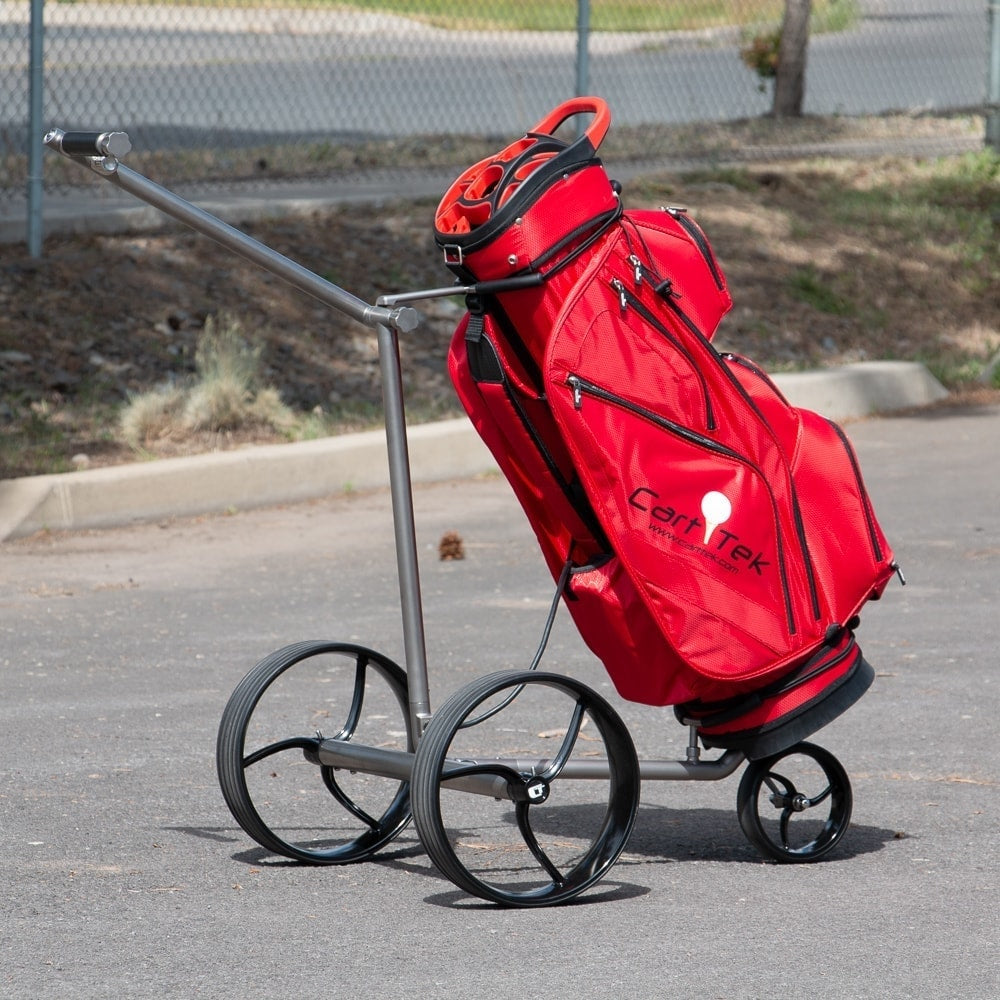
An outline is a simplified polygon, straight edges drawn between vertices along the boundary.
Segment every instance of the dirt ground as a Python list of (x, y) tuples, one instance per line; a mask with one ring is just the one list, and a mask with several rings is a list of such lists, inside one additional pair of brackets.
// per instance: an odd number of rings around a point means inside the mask
[[(193, 369), (195, 344), (208, 316), (228, 312), (263, 346), (264, 377), (296, 411), (329, 414), (347, 428), (379, 414), (380, 390), (373, 334), (192, 232), (171, 229), (153, 233), (50, 239), (38, 261), (17, 247), (4, 249), (0, 279), (0, 478), (137, 459), (116, 433), (115, 410), (129, 396), (187, 376)], [(722, 174), (648, 180), (625, 189), (626, 207), (685, 204), (711, 237), (736, 303), (720, 329), (718, 345), (749, 356), (772, 370), (802, 369), (884, 357), (923, 360), (954, 384), (986, 364), (1000, 348), (1000, 297), (990, 279), (997, 262), (974, 265), (953, 247), (961, 235), (915, 240), (884, 220), (869, 224), (834, 191), (879, 183), (892, 187), (893, 162), (874, 164), (786, 164), (750, 169), (728, 179)], [(447, 285), (452, 281), (432, 240), (433, 202), (341, 208), (309, 217), (243, 227), (254, 236), (368, 301), (383, 292)], [(457, 411), (443, 359), (462, 304), (449, 298), (424, 309), (425, 323), (402, 342), (409, 411), (417, 421)], [(254, 430), (183, 437), (166, 435), (140, 456), (180, 454), (280, 438), (272, 433)]]

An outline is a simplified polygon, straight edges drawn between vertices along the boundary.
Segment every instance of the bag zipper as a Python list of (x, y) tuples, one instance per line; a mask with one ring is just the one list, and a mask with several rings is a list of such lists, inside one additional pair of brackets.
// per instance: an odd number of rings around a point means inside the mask
[(849, 459), (861, 500), (866, 524), (873, 555), (877, 563), (883, 561), (884, 555), (879, 540), (869, 496), (863, 481), (859, 464), (853, 448), (850, 443), (845, 433), (835, 422), (828, 420), (841, 442)]
[(693, 240), (709, 268), (717, 288), (721, 291), (725, 286), (724, 280), (719, 269), (708, 241), (701, 229), (687, 214), (687, 209), (679, 206), (663, 206), (662, 210), (675, 219)]
[[(503, 363), (489, 334), (480, 331), (476, 339), (486, 343), (496, 361), (500, 385), (511, 407), (526, 433), (534, 445), (553, 480), (597, 544), (606, 548), (610, 547), (605, 534), (590, 504), (563, 474), (522, 402), (520, 394), (511, 383)], [(539, 400), (544, 401), (544, 397), (540, 396)]]
[(784, 545), (778, 513), (778, 506), (773, 491), (762, 470), (748, 458), (733, 449), (618, 395), (584, 378), (571, 373), (565, 381), (572, 391), (574, 409), (582, 411), (584, 395), (592, 397), (636, 415), (675, 436), (689, 443), (738, 462), (752, 470), (766, 489), (772, 505), (772, 516), (776, 534), (777, 561), (789, 635), (796, 635), (797, 629), (792, 604), (785, 560)]
[(786, 398), (776, 384), (766, 372), (747, 358), (727, 351), (721, 355), (724, 360), (745, 369), (761, 380), (775, 395), (781, 401), (789, 405)]
[[(872, 508), (862, 477), (859, 463), (847, 437), (840, 426), (831, 420), (827, 420), (839, 438), (849, 459), (861, 499), (863, 515), (875, 562), (880, 562), (885, 558), (879, 541)], [(750, 371), (768, 386), (780, 400), (787, 403), (787, 399), (769, 376), (749, 359), (732, 353), (722, 354), (723, 359)]]
[[(808, 541), (794, 480), (790, 475), (789, 480), (790, 497), (796, 531), (804, 561), (815, 620), (819, 620), (821, 613), (812, 560), (809, 550)], [(770, 377), (758, 366), (748, 359), (730, 352), (719, 356), (722, 360), (746, 369), (758, 378), (784, 403), (790, 406), (787, 400)], [(766, 426), (773, 437), (774, 432), (753, 398), (729, 368), (724, 368), (725, 372), (761, 422)]]
[[(700, 384), (704, 408), (706, 430), (715, 430), (717, 426), (706, 379), (690, 351), (648, 307), (626, 287), (620, 279), (613, 277), (609, 283), (618, 297), (620, 309), (623, 313), (632, 308), (685, 358)], [(639, 284), (645, 270), (636, 257), (636, 279)]]

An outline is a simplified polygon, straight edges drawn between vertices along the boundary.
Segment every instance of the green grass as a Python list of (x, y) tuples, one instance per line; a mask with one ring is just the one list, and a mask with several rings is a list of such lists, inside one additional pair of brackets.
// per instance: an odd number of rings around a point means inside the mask
[(831, 279), (822, 275), (812, 265), (796, 269), (790, 280), (791, 292), (794, 297), (810, 305), (821, 312), (838, 316), (849, 316), (854, 314), (855, 308), (850, 299), (838, 293), (831, 283)]
[[(455, 0), (296, 0), (241, 0), (240, 6), (278, 9), (287, 8), (381, 11), (412, 18), (450, 30), (490, 29), (495, 30), (576, 30), (578, 5), (576, 0), (492, 0), (487, 4), (473, 5)], [(590, 28), (595, 31), (663, 31), (694, 30), (735, 25), (741, 28), (758, 28), (780, 24), (784, 0), (706, 0), (590, 0)], [(840, 31), (856, 17), (857, 0), (813, 0), (813, 31)], [(227, 0), (131, 0), (135, 4), (156, 3), (167, 6), (225, 7), (231, 5)]]
[(891, 232), (902, 256), (911, 248), (936, 252), (951, 259), (957, 259), (964, 269), (963, 283), (971, 294), (988, 294), (1000, 285), (1000, 155), (990, 150), (918, 163), (905, 179), (888, 178), (865, 187), (844, 189), (828, 202), (835, 223)]

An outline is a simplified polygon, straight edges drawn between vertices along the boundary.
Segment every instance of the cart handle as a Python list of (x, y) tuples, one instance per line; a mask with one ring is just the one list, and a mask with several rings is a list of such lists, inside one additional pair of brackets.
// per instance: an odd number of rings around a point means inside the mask
[(88, 163), (98, 174), (118, 187), (274, 274), (295, 287), (368, 326), (376, 327), (383, 324), (399, 332), (409, 333), (419, 325), (420, 316), (410, 307), (393, 308), (372, 305), (313, 273), (301, 265), (176, 195), (119, 162), (118, 157), (123, 156), (133, 147), (125, 132), (67, 132), (57, 128), (48, 132), (43, 140), (47, 146), (78, 162)]
[(119, 131), (100, 132), (68, 131), (53, 129), (44, 136), (43, 143), (68, 156), (111, 156), (117, 158), (127, 155), (133, 147), (127, 133)]

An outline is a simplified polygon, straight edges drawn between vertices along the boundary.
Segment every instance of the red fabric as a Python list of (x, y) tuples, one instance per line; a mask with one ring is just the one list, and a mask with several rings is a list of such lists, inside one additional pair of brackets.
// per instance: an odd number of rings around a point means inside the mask
[[(869, 598), (880, 594), (892, 572), (892, 555), (874, 515), (849, 444), (838, 428), (816, 414), (790, 407), (766, 376), (748, 362), (720, 357), (709, 340), (732, 301), (705, 235), (683, 214), (630, 211), (576, 257), (572, 239), (554, 260), (570, 257), (541, 287), (498, 294), (502, 323), (487, 316), (483, 332), (500, 357), (504, 383), (477, 383), (469, 369), (464, 321), (454, 338), (448, 366), (460, 398), (524, 507), (554, 577), (571, 558), (577, 566), (566, 602), (584, 639), (604, 664), (623, 698), (651, 704), (720, 699), (764, 685), (817, 653), (833, 625), (845, 625)], [(589, 167), (554, 184), (495, 243), (465, 258), (463, 266), (483, 281), (525, 268), (585, 219), (606, 208), (613, 193), (601, 167)], [(553, 463), (564, 482), (577, 478), (602, 530), (588, 528), (579, 504), (553, 476)], [(519, 337), (542, 375), (540, 386), (508, 341)], [(612, 549), (598, 565), (590, 566), (602, 549), (602, 532)]]
[(824, 650), (802, 670), (800, 677), (794, 677), (773, 694), (765, 695), (744, 712), (734, 711), (725, 721), (712, 724), (711, 717), (720, 707), (711, 705), (684, 706), (685, 714), (694, 721), (702, 718), (707, 721), (697, 727), (703, 737), (720, 739), (727, 736), (762, 730), (784, 721), (822, 699), (831, 688), (846, 677), (855, 667), (861, 656), (861, 651), (850, 633), (845, 632), (835, 645)]

